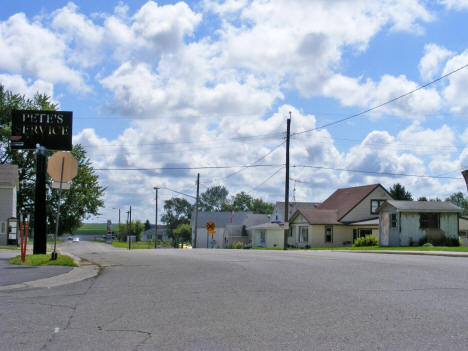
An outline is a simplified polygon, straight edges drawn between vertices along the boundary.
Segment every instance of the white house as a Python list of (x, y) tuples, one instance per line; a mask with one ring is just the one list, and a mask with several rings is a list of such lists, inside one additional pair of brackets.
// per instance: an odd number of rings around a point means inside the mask
[[(240, 242), (246, 245), (250, 243), (251, 239), (251, 231), (247, 229), (252, 226), (264, 223), (269, 219), (269, 215), (255, 214), (248, 212), (198, 212), (198, 223), (196, 248), (222, 248), (230, 246), (236, 242)], [(211, 235), (206, 228), (207, 222), (212, 222), (216, 225), (214, 229), (215, 234)], [(191, 219), (192, 235), (192, 246), (195, 241), (195, 223), (193, 214)]]
[(16, 240), (16, 215), (17, 197), (18, 175), (18, 165), (0, 165), (0, 245), (7, 245), (8, 241)]
[(291, 218), (289, 222), (289, 229), (288, 245), (292, 247), (333, 247), (350, 245), (358, 238), (370, 234), (378, 236), (378, 217), (377, 208), (387, 200), (393, 198), (381, 184), (369, 185), (338, 189), (328, 198), (314, 209), (298, 209)]
[(418, 245), (421, 239), (426, 238), (428, 242), (435, 241), (439, 241), (445, 238), (449, 239), (458, 240), (459, 232), (459, 216), (464, 210), (449, 202), (415, 201), (402, 201), (390, 200), (379, 206), (379, 241), (381, 246), (407, 246)]

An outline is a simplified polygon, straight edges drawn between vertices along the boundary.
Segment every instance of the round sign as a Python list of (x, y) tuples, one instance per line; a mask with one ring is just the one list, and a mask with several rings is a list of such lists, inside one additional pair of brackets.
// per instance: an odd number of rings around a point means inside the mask
[(213, 231), (215, 229), (215, 225), (214, 222), (210, 222), (212, 221), (206, 223), (206, 229), (209, 231)]
[[(71, 153), (67, 152), (60, 151), (51, 156), (48, 161), (47, 171), (53, 180), (64, 183), (69, 181), (74, 178), (77, 174), (78, 170), (78, 164), (77, 160), (73, 157)], [(62, 172), (62, 166), (63, 168), (63, 175)]]

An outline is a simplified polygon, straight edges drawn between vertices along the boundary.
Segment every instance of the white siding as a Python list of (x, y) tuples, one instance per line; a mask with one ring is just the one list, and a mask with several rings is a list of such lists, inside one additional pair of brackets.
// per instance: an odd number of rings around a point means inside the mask
[[(400, 245), (405, 246), (410, 245), (410, 239), (416, 244), (418, 244), (420, 239), (426, 236), (426, 230), (420, 228), (420, 217), (419, 213), (401, 213), (401, 238)], [(455, 213), (440, 213), (440, 230), (444, 232), (447, 238), (458, 238), (457, 226), (458, 228), (458, 215)]]
[[(284, 230), (282, 229), (269, 229), (254, 229), (252, 232), (252, 246), (263, 246), (267, 248), (283, 248), (283, 244)], [(260, 236), (262, 230), (266, 231), (266, 240), (265, 245), (262, 244)]]
[(350, 222), (363, 220), (374, 217), (376, 218), (379, 215), (375, 214), (371, 214), (371, 200), (382, 200), (386, 199), (391, 200), (391, 196), (380, 186), (373, 191), (353, 209), (346, 215), (345, 215), (341, 221), (346, 222)]
[(9, 218), (16, 217), (16, 193), (15, 188), (0, 188), (0, 221), (5, 221)]

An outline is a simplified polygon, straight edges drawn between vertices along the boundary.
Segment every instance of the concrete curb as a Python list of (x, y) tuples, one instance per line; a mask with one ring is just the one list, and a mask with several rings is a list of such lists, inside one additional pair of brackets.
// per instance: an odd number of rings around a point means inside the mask
[(61, 253), (72, 257), (75, 263), (80, 266), (75, 267), (69, 272), (52, 277), (32, 281), (9, 285), (0, 287), (0, 291), (14, 290), (19, 289), (44, 288), (48, 288), (60, 286), (77, 282), (97, 276), (100, 272), (100, 267), (95, 264), (86, 262), (85, 264), (77, 257), (67, 252), (62, 252), (58, 250)]
[(409, 251), (387, 250), (333, 250), (338, 252), (359, 253), (363, 253), (386, 254), (409, 255), (435, 256), (450, 257), (461, 257), (468, 258), (468, 252), (459, 252), (437, 251)]

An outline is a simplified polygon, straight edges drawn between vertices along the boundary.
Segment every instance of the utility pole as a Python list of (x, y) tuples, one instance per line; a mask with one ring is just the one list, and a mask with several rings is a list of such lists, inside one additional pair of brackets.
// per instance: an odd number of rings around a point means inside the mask
[(468, 169), (463, 171), (462, 170), (462, 174), (465, 180), (466, 185), (467, 187), (467, 191), (468, 189)]
[(154, 248), (157, 248), (157, 232), (158, 214), (158, 187), (157, 187), (152, 188), (156, 191), (155, 200), (156, 204), (155, 205), (155, 235)]
[(290, 116), (287, 120), (286, 146), (286, 168), (285, 191), (285, 201), (284, 224), (284, 250), (287, 250), (288, 243), (289, 221), (288, 215), (289, 211), (289, 157), (290, 135), (291, 113), (289, 111)]
[(195, 215), (195, 221), (194, 238), (194, 242), (192, 243), (192, 247), (195, 248), (197, 247), (197, 237), (198, 219), (198, 214), (199, 196), (199, 185), (200, 175), (198, 172), (197, 177), (197, 189), (196, 196)]
[(46, 151), (45, 147), (38, 145), (36, 152), (36, 173), (35, 196), (34, 225), (34, 229), (33, 254), (46, 254), (47, 240), (47, 230), (46, 207)]

